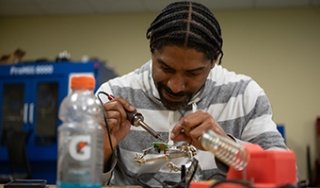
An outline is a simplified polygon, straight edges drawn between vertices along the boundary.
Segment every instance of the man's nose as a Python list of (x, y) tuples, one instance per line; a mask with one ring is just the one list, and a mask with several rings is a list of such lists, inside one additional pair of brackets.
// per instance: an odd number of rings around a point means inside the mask
[(173, 76), (169, 79), (169, 80), (167, 85), (173, 93), (177, 93), (185, 91), (186, 87), (186, 83), (185, 79), (182, 78), (184, 77), (177, 75)]

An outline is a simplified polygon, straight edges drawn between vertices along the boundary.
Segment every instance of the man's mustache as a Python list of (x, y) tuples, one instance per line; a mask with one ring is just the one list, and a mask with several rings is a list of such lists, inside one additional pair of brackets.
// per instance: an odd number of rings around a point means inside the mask
[(162, 88), (168, 93), (173, 96), (180, 97), (184, 96), (188, 96), (191, 95), (187, 92), (183, 92), (175, 93), (169, 88), (163, 85), (162, 84)]

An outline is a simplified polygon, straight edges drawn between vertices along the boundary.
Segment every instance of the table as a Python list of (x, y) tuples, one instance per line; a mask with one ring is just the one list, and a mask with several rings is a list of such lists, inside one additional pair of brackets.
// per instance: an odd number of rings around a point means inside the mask
[[(143, 188), (140, 186), (103, 186), (103, 188)], [(56, 188), (56, 186), (54, 185), (48, 185), (47, 188)], [(0, 184), (0, 188), (3, 188), (5, 186), (2, 184)]]

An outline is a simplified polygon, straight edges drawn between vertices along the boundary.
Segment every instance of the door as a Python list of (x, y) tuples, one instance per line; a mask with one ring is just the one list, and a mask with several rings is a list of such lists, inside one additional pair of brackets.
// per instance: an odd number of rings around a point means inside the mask
[(7, 139), (9, 139), (7, 133), (10, 131), (14, 131), (21, 130), (27, 132), (30, 130), (30, 126), (28, 123), (30, 116), (28, 116), (29, 107), (28, 102), (27, 88), (30, 86), (30, 82), (19, 79), (13, 79), (9, 80), (5, 80), (0, 83), (1, 90), (3, 91), (0, 101), (1, 106), (0, 133), (0, 158), (6, 160), (7, 156), (5, 146)]
[(61, 122), (58, 117), (59, 107), (61, 102), (66, 94), (67, 81), (65, 84), (63, 77), (55, 77), (51, 76), (49, 77), (42, 77), (33, 81), (32, 88), (33, 88), (31, 93), (32, 99), (30, 104), (33, 108), (29, 115), (32, 117), (30, 123), (32, 131), (31, 138), (32, 142), (29, 145), (29, 155), (32, 160), (56, 160), (57, 156), (57, 130), (58, 126)]

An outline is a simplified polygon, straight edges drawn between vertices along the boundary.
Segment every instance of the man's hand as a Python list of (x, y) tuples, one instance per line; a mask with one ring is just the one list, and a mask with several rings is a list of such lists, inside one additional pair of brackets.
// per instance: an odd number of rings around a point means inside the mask
[(111, 143), (110, 145), (108, 134), (111, 134), (110, 135), (113, 149), (114, 148), (118, 145), (121, 140), (123, 140), (130, 130), (131, 124), (127, 119), (127, 111), (131, 112), (135, 111), (135, 109), (129, 102), (124, 99), (120, 97), (115, 97), (115, 98), (108, 102), (104, 104), (104, 108), (106, 116), (107, 125), (109, 128), (109, 133), (107, 128), (105, 128), (104, 141), (104, 157), (105, 161), (108, 161), (112, 152), (111, 147)]
[(171, 139), (174, 141), (185, 141), (193, 145), (199, 149), (203, 149), (203, 148), (199, 139), (200, 136), (205, 132), (209, 130), (212, 130), (218, 134), (223, 136), (227, 136), (223, 129), (220, 126), (209, 113), (200, 110), (193, 113), (188, 114), (180, 119), (180, 120), (173, 129), (171, 133)]

